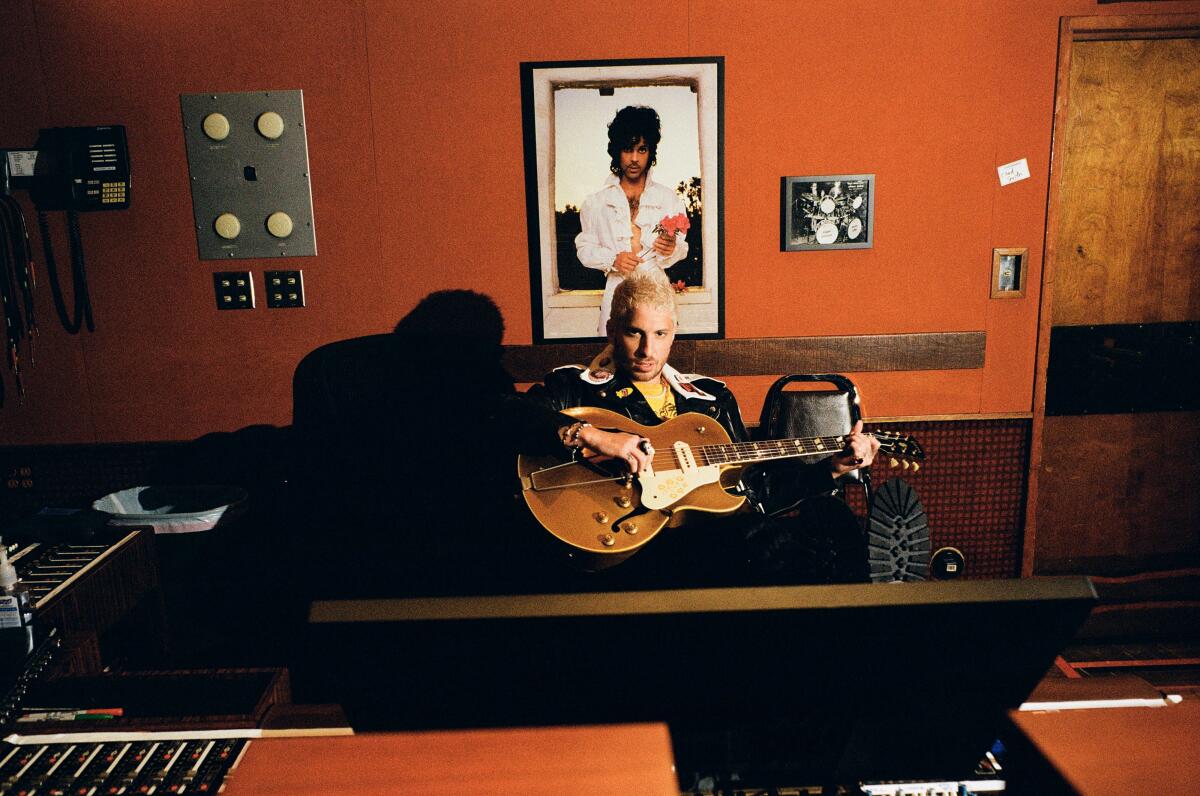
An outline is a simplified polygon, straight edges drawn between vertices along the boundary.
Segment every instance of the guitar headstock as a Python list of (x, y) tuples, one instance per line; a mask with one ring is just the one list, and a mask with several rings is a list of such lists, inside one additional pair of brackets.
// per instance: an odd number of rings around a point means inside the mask
[(880, 446), (876, 462), (882, 461), (892, 467), (902, 467), (916, 472), (920, 468), (925, 456), (924, 452), (921, 446), (913, 437), (888, 431), (875, 431), (871, 434), (880, 442)]

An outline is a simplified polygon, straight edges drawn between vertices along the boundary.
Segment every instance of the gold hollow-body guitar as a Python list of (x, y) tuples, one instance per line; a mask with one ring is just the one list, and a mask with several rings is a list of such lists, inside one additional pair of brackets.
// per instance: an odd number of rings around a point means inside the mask
[[(565, 460), (555, 456), (518, 456), (518, 470), (524, 499), (535, 518), (552, 535), (568, 547), (568, 553), (587, 569), (600, 570), (626, 560), (654, 538), (664, 527), (682, 524), (687, 511), (727, 515), (743, 507), (746, 497), (733, 492), (746, 466), (764, 461), (832, 455), (845, 447), (844, 435), (734, 443), (717, 420), (698, 413), (686, 413), (651, 428), (602, 408), (581, 407), (564, 410), (566, 414), (605, 430), (622, 431), (648, 438), (655, 449), (651, 465), (643, 474), (630, 474), (624, 462), (607, 458)], [(923, 451), (913, 438), (884, 432), (873, 433), (881, 444), (879, 453), (907, 466), (924, 458)]]

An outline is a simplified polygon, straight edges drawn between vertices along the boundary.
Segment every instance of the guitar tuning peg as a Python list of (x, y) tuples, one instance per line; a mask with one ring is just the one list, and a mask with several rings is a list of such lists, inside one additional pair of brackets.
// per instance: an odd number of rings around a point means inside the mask
[(889, 458), (889, 466), (893, 468), (899, 466), (899, 461), (895, 458)]
[(920, 463), (918, 462), (914, 462), (911, 464), (911, 468), (914, 473), (917, 472), (920, 468)]
[(902, 460), (901, 463), (902, 469), (906, 470), (910, 468), (910, 464), (908, 460)]

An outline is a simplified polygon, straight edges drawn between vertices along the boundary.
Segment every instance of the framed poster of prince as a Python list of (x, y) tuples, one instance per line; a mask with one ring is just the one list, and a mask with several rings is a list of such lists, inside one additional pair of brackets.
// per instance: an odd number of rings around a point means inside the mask
[(680, 311), (679, 336), (720, 338), (724, 334), (722, 200), (723, 57), (694, 58), (608, 61), (532, 62), (521, 63), (526, 201), (534, 343), (584, 341), (603, 336), (613, 289), (630, 273), (641, 270), (673, 284)]

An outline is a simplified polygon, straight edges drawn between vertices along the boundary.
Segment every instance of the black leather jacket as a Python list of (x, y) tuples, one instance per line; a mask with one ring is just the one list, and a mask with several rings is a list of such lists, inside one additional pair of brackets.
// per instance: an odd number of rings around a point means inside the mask
[[(581, 366), (568, 366), (556, 369), (546, 376), (543, 383), (530, 388), (525, 396), (550, 411), (538, 436), (541, 450), (561, 446), (557, 433), (558, 429), (573, 422), (572, 418), (558, 414), (564, 409), (583, 406), (603, 408), (625, 416), (642, 425), (653, 426), (663, 422), (628, 378), (620, 373), (599, 384), (581, 377), (587, 372)], [(808, 464), (792, 460), (749, 468), (742, 479), (750, 505), (766, 513), (777, 513), (811, 495), (831, 493), (836, 487), (826, 463)], [(699, 376), (684, 376), (672, 385), (678, 414), (696, 412), (712, 417), (724, 427), (733, 442), (746, 442), (751, 440), (744, 423), (735, 397), (720, 380)]]
[[(546, 376), (543, 384), (532, 386), (526, 395), (557, 411), (582, 406), (602, 408), (627, 417), (642, 425), (653, 426), (662, 422), (629, 378), (619, 373), (604, 383), (595, 384), (580, 377), (585, 372), (582, 367), (569, 366), (557, 369)], [(678, 413), (696, 412), (713, 417), (725, 428), (734, 442), (748, 442), (749, 437), (733, 394), (718, 380), (701, 377), (692, 382), (697, 390), (690, 394), (674, 388), (675, 401)], [(713, 400), (692, 396), (700, 394), (713, 395)]]

